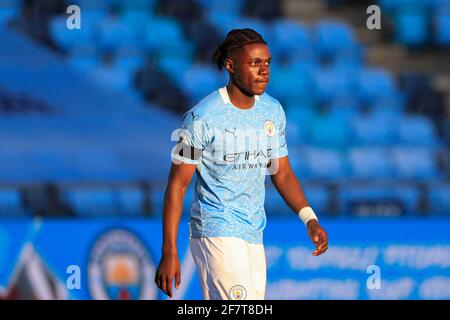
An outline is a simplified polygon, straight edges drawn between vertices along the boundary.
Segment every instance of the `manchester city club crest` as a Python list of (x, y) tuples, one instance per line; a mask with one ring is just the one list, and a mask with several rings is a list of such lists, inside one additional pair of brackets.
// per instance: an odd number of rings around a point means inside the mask
[(231, 300), (245, 300), (247, 296), (247, 294), (246, 290), (243, 286), (239, 285), (235, 285), (230, 289), (229, 294)]
[(275, 127), (274, 123), (270, 120), (266, 120), (264, 124), (264, 129), (266, 134), (271, 137), (275, 135)]
[(153, 284), (153, 277), (155, 273), (155, 266), (144, 244), (135, 234), (125, 229), (113, 229), (103, 234), (95, 243), (92, 249), (88, 265), (88, 280), (89, 288), (92, 299), (101, 300), (121, 300), (156, 299), (157, 294), (157, 290)]

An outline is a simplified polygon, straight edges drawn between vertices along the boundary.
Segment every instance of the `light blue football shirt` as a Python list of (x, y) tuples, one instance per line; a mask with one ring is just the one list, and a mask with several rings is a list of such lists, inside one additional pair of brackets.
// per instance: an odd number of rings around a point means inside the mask
[(236, 237), (252, 243), (260, 244), (263, 240), (263, 233), (266, 223), (266, 216), (264, 208), (265, 190), (265, 178), (268, 173), (267, 165), (275, 169), (278, 162), (273, 160), (288, 155), (285, 128), (286, 124), (285, 113), (279, 102), (265, 93), (260, 96), (255, 96), (255, 103), (251, 109), (239, 109), (230, 102), (226, 86), (213, 92), (184, 114), (182, 128), (178, 135), (185, 145), (202, 150), (199, 160), (194, 160), (186, 153), (192, 149), (187, 147), (181, 157), (174, 147), (171, 161), (197, 164), (195, 194), (191, 209), (190, 226), (190, 235), (195, 238), (204, 237)]

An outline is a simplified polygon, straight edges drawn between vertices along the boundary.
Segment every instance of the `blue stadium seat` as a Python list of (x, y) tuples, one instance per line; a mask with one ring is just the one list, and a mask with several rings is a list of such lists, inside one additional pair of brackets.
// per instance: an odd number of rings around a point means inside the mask
[(155, 216), (162, 216), (163, 210), (164, 199), (164, 195), (165, 189), (161, 188), (153, 188), (151, 191), (150, 196), (150, 200), (152, 211), (152, 215)]
[(225, 37), (230, 30), (238, 28), (251, 28), (255, 30), (262, 35), (266, 42), (270, 44), (274, 42), (274, 38), (272, 30), (270, 25), (259, 19), (255, 18), (245, 18), (224, 12), (213, 12), (207, 12), (207, 18), (210, 23), (218, 30), (222, 37)]
[(128, 181), (133, 179), (127, 169), (122, 166), (117, 157), (112, 151), (90, 150), (81, 153), (77, 155), (77, 164), (80, 169), (82, 177), (87, 181)]
[(268, 217), (273, 216), (288, 216), (291, 210), (284, 201), (281, 196), (278, 192), (275, 187), (271, 186), (266, 188), (265, 193), (265, 200), (264, 205), (266, 213)]
[(379, 0), (378, 2), (380, 6), (384, 11), (385, 9), (387, 13), (392, 14), (396, 8), (398, 4), (401, 0)]
[(139, 36), (143, 36), (145, 33), (145, 29), (147, 22), (153, 18), (149, 12), (137, 10), (128, 10), (121, 13), (119, 19), (121, 24), (125, 25), (131, 29)]
[(20, 9), (17, 7), (12, 7), (10, 6), (6, 7), (2, 4), (0, 2), (1, 7), (0, 14), (0, 26), (6, 28), (6, 25), (15, 18), (19, 17), (20, 15)]
[(184, 81), (183, 77), (178, 76), (185, 73), (188, 70), (192, 63), (192, 61), (187, 59), (170, 56), (169, 57), (163, 56), (158, 59), (157, 63), (159, 69), (169, 75), (170, 78), (180, 87), (184, 86)]
[(89, 20), (83, 22), (83, 27), (80, 29), (69, 30), (66, 26), (66, 16), (58, 16), (51, 19), (49, 23), (49, 32), (52, 38), (59, 47), (69, 52), (70, 52), (73, 47), (78, 46), (93, 46), (93, 43), (95, 43), (97, 30), (97, 24)]
[(113, 1), (111, 0), (106, 1), (102, 0), (73, 0), (69, 2), (71, 3), (70, 4), (78, 5), (83, 12), (83, 10), (90, 11), (103, 11), (105, 12), (109, 10), (110, 1)]
[(358, 76), (361, 71), (365, 66), (365, 64), (361, 61), (349, 60), (343, 59), (339, 59), (335, 61), (334, 60), (333, 64), (329, 65), (330, 70), (337, 70), (335, 71), (340, 72), (343, 74), (347, 74), (347, 76), (351, 77), (353, 81), (357, 81), (356, 76)]
[(397, 125), (398, 131), (398, 136), (401, 143), (413, 146), (417, 146), (438, 147), (440, 143), (437, 134), (436, 129), (433, 123), (430, 119), (420, 115), (409, 115), (401, 118)]
[(357, 147), (350, 150), (348, 154), (348, 159), (352, 170), (351, 176), (353, 179), (372, 180), (387, 180), (395, 178), (394, 169), (389, 157), (389, 153), (384, 148), (370, 147)]
[(157, 9), (158, 14), (164, 16), (170, 16), (181, 22), (185, 26), (186, 26), (194, 21), (200, 20), (202, 16), (202, 12), (201, 8), (196, 0), (165, 0), (163, 1), (159, 1)]
[(19, 150), (9, 150), (9, 152), (4, 152), (0, 153), (0, 181), (19, 181), (30, 180), (30, 171), (28, 166), (29, 160), (24, 153)]
[(198, 21), (190, 21), (186, 27), (185, 25), (185, 33), (187, 38), (195, 44), (196, 50), (196, 57), (197, 61), (211, 63), (213, 53), (214, 53), (218, 45), (223, 39), (218, 30), (207, 20), (203, 19)]
[(285, 111), (287, 123), (286, 128), (287, 136), (286, 134), (287, 141), (289, 146), (302, 144), (310, 142), (309, 141), (310, 123), (312, 122), (315, 116), (315, 111), (310, 108), (305, 108), (300, 105), (284, 105), (283, 107)]
[(218, 12), (225, 13), (230, 15), (239, 16), (243, 6), (245, 0), (198, 0), (198, 2), (206, 13), (211, 12)]
[(148, 21), (147, 20), (146, 31), (146, 37), (147, 45), (152, 46), (157, 46), (161, 42), (163, 43), (173, 41), (177, 41), (183, 39), (183, 29), (180, 23), (176, 20), (169, 17), (155, 17)]
[(369, 68), (361, 70), (358, 81), (359, 89), (359, 94), (360, 98), (363, 102), (368, 103), (372, 102), (379, 98), (390, 97), (396, 94), (396, 86), (393, 78), (391, 74), (387, 71), (383, 69), (375, 68)]
[(95, 59), (101, 59), (101, 50), (97, 43), (93, 43), (89, 44), (85, 43), (75, 43), (70, 47), (69, 58), (69, 59), (76, 58), (84, 58), (92, 60)]
[(362, 217), (374, 217), (378, 216), (391, 217), (413, 214), (418, 212), (418, 208), (420, 197), (419, 191), (416, 188), (408, 186), (375, 186), (350, 186), (341, 188), (339, 195), (339, 211), (345, 215), (350, 215)]
[(329, 213), (329, 204), (331, 197), (330, 190), (323, 186), (309, 184), (307, 183), (303, 183), (302, 188), (309, 203), (314, 210), (319, 215), (322, 213), (326, 214)]
[[(108, 18), (107, 12), (99, 10), (82, 10), (81, 29), (79, 30), (68, 30), (64, 24), (63, 26), (64, 21), (58, 21), (59, 17), (54, 19), (54, 24), (53, 26), (53, 20), (49, 26), (50, 30), (56, 34), (52, 37), (60, 47), (65, 50), (68, 51), (71, 56), (94, 56), (101, 53), (100, 42), (100, 32), (103, 24)], [(61, 28), (65, 28), (67, 30), (61, 30)]]
[(322, 20), (317, 23), (315, 28), (316, 44), (316, 48), (319, 55), (324, 59), (329, 60), (329, 59), (333, 60), (345, 57), (359, 59), (360, 49), (353, 31), (349, 25), (340, 21), (328, 20)]
[[(164, 157), (162, 156), (155, 160), (155, 153), (151, 150), (143, 150), (139, 152), (124, 152), (118, 155), (121, 164), (123, 164), (124, 169), (131, 178), (131, 180), (139, 180), (144, 179), (148, 181), (160, 181), (168, 178), (166, 175), (170, 166), (170, 158)], [(158, 139), (158, 141), (154, 141), (152, 145), (155, 148), (162, 148), (166, 150), (166, 155), (169, 154), (172, 147), (170, 140), (164, 141), (159, 141), (165, 139)], [(152, 170), (149, 170), (149, 163), (152, 163)], [(153, 126), (152, 127), (156, 131), (162, 130)], [(174, 124), (171, 128), (178, 128)], [(130, 139), (130, 143), (132, 143), (134, 139)], [(146, 135), (146, 131), (141, 134)], [(168, 137), (171, 135), (168, 132)], [(136, 144), (137, 147), (140, 144)]]
[(304, 95), (301, 95), (297, 97), (288, 98), (288, 99), (281, 97), (275, 95), (269, 87), (266, 91), (267, 92), (271, 95), (278, 98), (280, 102), (284, 108), (286, 112), (292, 110), (300, 109), (304, 109), (317, 110), (317, 101), (314, 96), (314, 92), (304, 92)]
[(253, 17), (257, 17), (266, 21), (272, 21), (284, 15), (282, 7), (282, 0), (261, 1), (259, 0), (245, 0), (244, 5), (241, 12), (243, 16)]
[(63, 192), (63, 199), (74, 211), (76, 215), (87, 217), (104, 216), (116, 216), (119, 212), (119, 208), (113, 191), (106, 189), (90, 189), (86, 190), (80, 189), (75, 189), (71, 190), (67, 190)]
[(374, 99), (368, 104), (371, 108), (371, 109), (389, 112), (396, 113), (400, 113), (404, 112), (406, 108), (407, 96), (404, 92), (396, 91), (387, 96), (382, 96)]
[(23, 5), (24, 0), (0, 0), (0, 6), (1, 4), (3, 10), (3, 8), (8, 9), (20, 9)]
[(187, 54), (192, 55), (193, 49), (184, 38), (182, 25), (176, 20), (171, 18), (165, 17), (164, 18), (158, 17), (159, 18), (154, 18), (148, 21), (145, 30), (144, 46), (151, 52), (156, 52), (165, 55), (170, 55), (170, 54), (178, 56)]
[(82, 177), (82, 175), (74, 153), (67, 152), (60, 150), (42, 150), (42, 151), (34, 155), (28, 159), (29, 163), (28, 165), (29, 175), (28, 179), (35, 179), (39, 181), (62, 182), (68, 182), (79, 181)]
[(297, 60), (309, 60), (314, 58), (314, 49), (312, 36), (307, 27), (297, 21), (295, 21), (284, 19), (278, 19), (273, 22), (272, 27), (273, 25), (274, 38), (275, 42), (269, 44), (274, 57), (285, 55), (288, 60), (293, 62)]
[(115, 196), (116, 194), (120, 215), (125, 216), (139, 216), (143, 214), (143, 209), (144, 195), (142, 191), (137, 189), (136, 190), (130, 189), (125, 190), (117, 190)]
[(299, 103), (314, 97), (314, 86), (312, 78), (313, 71), (315, 68), (313, 64), (309, 65), (289, 64), (285, 66), (279, 66), (275, 65), (271, 67), (271, 80), (267, 89), (276, 99), (296, 101)]
[(391, 14), (391, 12), (395, 12), (395, 10), (401, 9), (410, 6), (416, 6), (414, 7), (422, 6), (423, 9), (427, 8), (431, 8), (435, 7), (439, 3), (449, 1), (447, 0), (378, 0), (379, 4), (383, 9), (388, 10)]
[(53, 16), (48, 23), (48, 31), (55, 44), (65, 51), (71, 54), (76, 48), (78, 56), (82, 52), (86, 51), (91, 52), (97, 50), (99, 24), (108, 16), (106, 12), (99, 10), (93, 10), (83, 9), (82, 14), (80, 29), (69, 30), (66, 25), (67, 15)]
[(432, 83), (431, 76), (423, 72), (418, 72), (411, 71), (407, 72), (404, 72), (399, 75), (399, 82), (400, 88), (404, 91), (409, 95), (417, 95), (418, 92), (425, 91), (430, 91), (432, 87)]
[(9, 217), (14, 218), (22, 217), (31, 216), (31, 212), (23, 207), (20, 194), (17, 190), (7, 189), (0, 189), (0, 218), (5, 218)]
[(374, 145), (383, 146), (395, 144), (397, 142), (396, 127), (400, 118), (400, 113), (394, 111), (382, 109), (377, 109), (372, 112), (361, 114), (353, 119), (352, 124), (351, 122), (357, 141), (360, 145)]
[(275, 42), (274, 40), (274, 36), (271, 25), (267, 23), (261, 19), (255, 18), (240, 17), (237, 21), (236, 27), (239, 28), (251, 28), (257, 31), (264, 39), (268, 44)]
[[(125, 1), (115, 0), (119, 6), (119, 9), (121, 12), (126, 14), (131, 12), (136, 13), (152, 13), (156, 11), (156, 4), (157, 6), (159, 0), (127, 0)], [(112, 0), (107, 0), (110, 1)]]
[[(209, 94), (218, 88), (225, 85), (227, 83), (222, 83), (220, 74), (212, 65), (200, 64), (196, 64), (191, 66), (188, 70), (186, 70), (183, 77), (184, 85), (181, 89), (191, 98), (191, 103), (196, 103)], [(206, 78), (209, 81), (205, 81)]]
[(141, 190), (135, 189), (119, 189), (115, 190), (111, 189), (71, 189), (63, 192), (63, 199), (74, 211), (76, 215), (89, 217), (102, 216), (115, 216), (132, 217), (141, 216), (143, 213), (143, 206), (144, 196)]
[(305, 136), (302, 129), (301, 125), (289, 120), (287, 120), (286, 125), (286, 132), (290, 132), (289, 133), (286, 137), (288, 145), (289, 146), (293, 147), (294, 146), (296, 147), (302, 145), (305, 141)]
[(315, 117), (310, 125), (310, 132), (311, 144), (318, 147), (327, 148), (345, 149), (353, 143), (353, 139), (351, 129), (347, 122), (348, 120), (344, 114), (330, 112), (326, 112)]
[(337, 151), (330, 149), (309, 148), (304, 151), (303, 157), (307, 172), (310, 177), (314, 179), (319, 179), (334, 180), (342, 178), (346, 175), (347, 168), (341, 153)]
[(392, 150), (393, 157), (392, 155), (396, 173), (398, 177), (403, 179), (426, 180), (440, 179), (441, 177), (437, 162), (436, 153), (430, 149), (426, 148), (410, 147), (397, 147)]
[(134, 90), (132, 83), (131, 70), (125, 70), (117, 66), (111, 65), (110, 66), (104, 65), (103, 65), (91, 70), (89, 75), (94, 81), (98, 81), (100, 87), (115, 90)]
[(450, 47), (450, 2), (445, 6), (436, 8), (434, 14), (433, 19), (435, 32), (434, 36), (435, 42), (443, 46)]
[(107, 19), (101, 23), (100, 33), (99, 38), (99, 45), (105, 52), (109, 52), (118, 48), (119, 47), (137, 47), (140, 42), (138, 38), (137, 34), (135, 30), (129, 26), (123, 23), (117, 19)]
[(404, 6), (398, 7), (395, 13), (395, 40), (400, 43), (409, 46), (418, 46), (423, 45), (427, 42), (429, 33), (428, 28), (429, 18), (425, 6), (417, 3), (415, 4), (405, 4)]
[(299, 178), (302, 181), (306, 179), (310, 179), (311, 178), (311, 174), (307, 165), (307, 163), (305, 155), (305, 148), (304, 146), (300, 146), (297, 144), (293, 144), (287, 147), (289, 147), (289, 161), (292, 168), (295, 173)]
[(228, 12), (218, 11), (207, 11), (206, 13), (207, 21), (216, 28), (219, 33), (220, 33), (221, 37), (225, 37), (230, 30), (238, 27), (238, 17), (234, 14)]
[(122, 70), (127, 73), (129, 74), (129, 79), (131, 83), (131, 81), (135, 72), (145, 63), (145, 59), (144, 55), (128, 55), (130, 56), (120, 54), (115, 56), (112, 65), (113, 68), (117, 68), (118, 70)]
[[(96, 8), (89, 9), (85, 7), (79, 9), (81, 9), (81, 28), (85, 27), (87, 23), (94, 28), (95, 27), (99, 26), (102, 22), (110, 17), (110, 13), (108, 9)], [(88, 1), (90, 0), (85, 0)]]
[[(266, 214), (269, 218), (275, 216), (291, 218), (295, 218), (295, 214), (289, 207), (285, 202), (274, 186), (270, 185), (266, 187), (265, 202), (264, 206), (265, 208)], [(313, 185), (309, 184), (301, 184), (306, 197), (312, 208), (318, 213), (327, 213), (328, 209), (328, 204), (330, 197), (330, 193), (328, 189), (322, 186)]]
[(359, 101), (355, 96), (336, 96), (329, 101), (327, 105), (330, 113), (339, 117), (346, 119), (347, 122), (351, 123), (352, 120), (358, 115), (360, 106)]
[[(427, 2), (430, 7), (433, 8), (438, 9), (439, 7), (446, 6), (450, 4), (450, 1), (448, 0), (428, 0)], [(415, 0), (417, 1), (419, 0)]]
[(317, 97), (322, 102), (328, 102), (336, 97), (349, 97), (353, 95), (355, 90), (355, 84), (356, 76), (353, 70), (348, 70), (343, 66), (339, 67), (325, 68), (317, 70), (314, 77), (315, 81)]
[(434, 184), (429, 186), (428, 200), (429, 210), (430, 214), (435, 215), (441, 215), (450, 216), (450, 184), (446, 183), (448, 184), (434, 185)]

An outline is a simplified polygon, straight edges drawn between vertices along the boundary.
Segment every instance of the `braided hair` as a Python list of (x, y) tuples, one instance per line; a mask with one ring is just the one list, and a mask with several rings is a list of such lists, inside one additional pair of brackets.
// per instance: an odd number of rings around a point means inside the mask
[(219, 70), (223, 69), (225, 61), (228, 57), (230, 52), (236, 49), (243, 47), (244, 45), (258, 43), (267, 44), (266, 42), (260, 34), (254, 30), (249, 28), (245, 28), (243, 29), (234, 29), (230, 31), (227, 35), (225, 40), (220, 44), (216, 50), (213, 55), (213, 62)]

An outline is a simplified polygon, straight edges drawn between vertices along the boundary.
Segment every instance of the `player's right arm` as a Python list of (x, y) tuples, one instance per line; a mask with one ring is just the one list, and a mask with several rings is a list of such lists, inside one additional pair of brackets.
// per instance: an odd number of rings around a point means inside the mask
[(198, 165), (203, 151), (210, 141), (210, 134), (206, 122), (202, 119), (193, 111), (188, 111), (183, 117), (183, 128), (179, 133), (179, 141), (172, 151), (171, 155), (172, 161), (168, 182), (164, 197), (163, 220), (163, 236), (162, 257), (155, 277), (155, 281), (158, 287), (172, 298), (172, 287), (173, 281), (175, 278), (175, 289), (179, 287), (181, 280), (181, 269), (178, 256), (177, 243), (178, 226), (180, 221), (185, 194)]
[(178, 164), (172, 164), (170, 171), (168, 182), (164, 197), (163, 220), (163, 237), (162, 256), (156, 273), (155, 280), (158, 287), (169, 296), (172, 297), (172, 288), (173, 280), (175, 280), (175, 288), (178, 289), (181, 282), (181, 268), (178, 255), (177, 242), (178, 228), (182, 211), (183, 203), (186, 191), (195, 172), (196, 168), (195, 164), (180, 163)]

